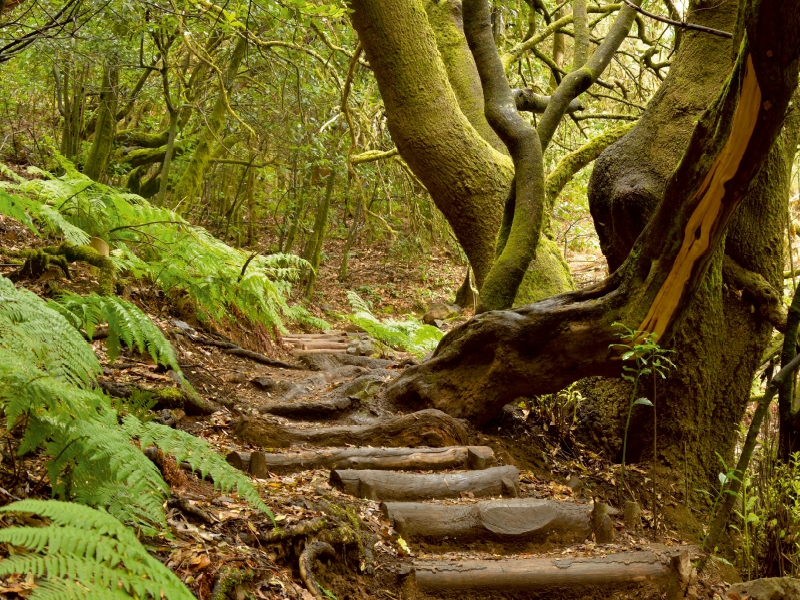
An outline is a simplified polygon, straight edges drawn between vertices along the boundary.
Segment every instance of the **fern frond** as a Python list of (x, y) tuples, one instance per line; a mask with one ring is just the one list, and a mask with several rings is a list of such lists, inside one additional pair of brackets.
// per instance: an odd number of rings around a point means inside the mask
[[(130, 529), (106, 513), (73, 503), (53, 501), (25, 500), (0, 508), (0, 512), (30, 513), (51, 519), (48, 527), (11, 527), (0, 530), (0, 541), (29, 550), (0, 561), (0, 575), (15, 573), (30, 573), (37, 577), (46, 577), (50, 584), (42, 587), (42, 597), (51, 597), (58, 591), (65, 591), (69, 594), (61, 597), (153, 598), (188, 599), (194, 597), (169, 569), (148, 554)], [(80, 589), (86, 587), (86, 594)]]
[(74, 315), (91, 339), (96, 326), (104, 323), (108, 325), (107, 351), (109, 360), (113, 362), (119, 354), (120, 341), (142, 353), (149, 353), (155, 362), (180, 372), (180, 368), (173, 348), (169, 341), (148, 316), (135, 305), (124, 299), (112, 296), (66, 294), (49, 303), (50, 307), (64, 315)]
[(228, 464), (224, 457), (214, 451), (206, 442), (183, 431), (173, 429), (157, 423), (143, 423), (129, 414), (123, 420), (123, 427), (131, 437), (138, 439), (142, 447), (154, 445), (165, 453), (173, 456), (178, 463), (185, 461), (191, 465), (192, 469), (199, 472), (203, 476), (209, 476), (213, 479), (215, 487), (224, 493), (235, 490), (253, 506), (273, 519), (273, 514), (261, 498), (251, 479), (242, 472)]

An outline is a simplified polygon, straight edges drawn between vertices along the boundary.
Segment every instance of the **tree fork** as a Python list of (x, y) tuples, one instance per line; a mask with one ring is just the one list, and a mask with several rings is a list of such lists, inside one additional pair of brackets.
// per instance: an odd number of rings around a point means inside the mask
[(717, 99), (699, 121), (683, 159), (667, 185), (663, 199), (623, 265), (605, 281), (591, 288), (561, 295), (516, 310), (487, 312), (447, 334), (429, 362), (408, 369), (387, 388), (386, 397), (392, 403), (418, 407), (432, 406), (479, 424), (485, 423), (507, 403), (521, 395), (553, 393), (572, 382), (590, 375), (618, 376), (622, 362), (607, 347), (616, 340), (612, 325), (616, 320), (655, 334), (667, 341), (724, 236), (726, 226), (780, 132), (791, 96), (796, 86), (800, 48), (800, 2), (782, 3), (775, 0), (764, 0), (749, 8), (746, 39), (732, 74)]

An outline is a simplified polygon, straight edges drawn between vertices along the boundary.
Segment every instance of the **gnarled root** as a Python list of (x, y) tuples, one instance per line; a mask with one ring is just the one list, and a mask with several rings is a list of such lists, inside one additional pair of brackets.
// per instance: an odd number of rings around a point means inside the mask
[(324, 556), (335, 558), (335, 552), (332, 546), (325, 542), (319, 541), (307, 544), (300, 557), (299, 563), (300, 575), (307, 588), (315, 598), (324, 598), (326, 597), (316, 580), (313, 574), (312, 566), (315, 559)]

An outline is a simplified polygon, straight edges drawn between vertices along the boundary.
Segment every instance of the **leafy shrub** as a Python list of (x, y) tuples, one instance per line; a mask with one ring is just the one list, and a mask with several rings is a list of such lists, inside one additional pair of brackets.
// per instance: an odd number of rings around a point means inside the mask
[(415, 320), (398, 321), (391, 319), (380, 321), (374, 316), (369, 307), (359, 295), (352, 291), (347, 291), (347, 298), (354, 312), (347, 318), (352, 322), (361, 327), (376, 339), (396, 349), (406, 351), (421, 357), (435, 350), (444, 333), (436, 327), (426, 325)]
[(137, 278), (148, 277), (164, 291), (184, 291), (192, 299), (200, 319), (223, 321), (232, 319), (234, 311), (255, 323), (283, 330), (283, 319), (295, 320), (326, 329), (327, 323), (313, 317), (301, 306), (289, 306), (287, 300), (293, 283), (309, 265), (304, 259), (288, 254), (252, 255), (223, 243), (201, 228), (192, 226), (174, 211), (153, 206), (140, 196), (120, 191), (93, 181), (75, 170), (71, 163), (55, 153), (66, 174), (58, 178), (45, 171), (31, 168), (41, 179), (24, 180), (14, 175), (14, 182), (0, 182), (0, 212), (19, 220), (39, 234), (33, 219), (42, 223), (49, 232), (60, 235), (73, 244), (87, 244), (92, 236), (101, 238), (113, 248), (111, 256), (120, 271), (125, 270)]

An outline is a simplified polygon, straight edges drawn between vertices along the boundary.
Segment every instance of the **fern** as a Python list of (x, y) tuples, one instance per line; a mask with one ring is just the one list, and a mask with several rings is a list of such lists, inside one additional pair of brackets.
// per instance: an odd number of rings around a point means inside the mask
[(48, 305), (68, 318), (76, 317), (72, 324), (83, 328), (91, 340), (97, 326), (104, 323), (108, 325), (108, 337), (106, 343), (106, 348), (109, 360), (113, 363), (120, 351), (122, 342), (141, 353), (148, 353), (155, 362), (181, 372), (172, 346), (160, 330), (145, 313), (132, 303), (118, 297), (93, 295), (85, 296), (67, 294), (62, 296), (56, 301), (51, 301)]
[(97, 183), (77, 172), (71, 162), (54, 153), (66, 174), (58, 179), (43, 171), (37, 171), (42, 178), (28, 181), (0, 182), (0, 188), (11, 201), (0, 195), (0, 212), (21, 220), (35, 230), (31, 217), (43, 223), (49, 231), (61, 235), (74, 244), (86, 244), (91, 236), (102, 238), (115, 248), (111, 256), (119, 270), (125, 270), (138, 278), (148, 277), (164, 291), (182, 291), (191, 298), (200, 319), (219, 321), (232, 320), (237, 313), (252, 322), (283, 331), (286, 318), (326, 329), (328, 324), (312, 316), (302, 306), (290, 306), (288, 302), (292, 285), (310, 264), (297, 256), (285, 254), (251, 256), (216, 239), (204, 229), (191, 226), (178, 214), (168, 209), (152, 206), (143, 198)]
[(49, 525), (42, 527), (8, 527), (0, 530), (0, 541), (26, 551), (0, 561), (0, 575), (30, 573), (39, 578), (46, 578), (29, 598), (33, 600), (84, 598), (147, 598), (194, 599), (193, 595), (169, 569), (147, 553), (132, 531), (112, 516), (104, 512), (72, 503), (54, 501), (25, 500), (0, 508), (0, 512), (33, 514), (50, 520)]
[(391, 319), (382, 322), (375, 317), (366, 303), (358, 294), (352, 291), (347, 291), (347, 298), (354, 312), (348, 319), (365, 330), (375, 338), (396, 349), (407, 351), (418, 356), (422, 356), (436, 349), (439, 342), (444, 335), (442, 331), (435, 327), (423, 324), (415, 320), (398, 321)]
[(178, 461), (187, 460), (204, 475), (210, 475), (221, 490), (235, 489), (255, 507), (271, 515), (249, 478), (233, 468), (204, 441), (157, 424), (144, 422), (129, 414), (122, 419), (107, 396), (93, 387), (100, 368), (89, 346), (74, 326), (34, 294), (16, 289), (10, 281), (0, 276), (0, 385), (0, 404), (10, 428), (24, 419), (27, 425), (18, 450), (22, 453), (43, 449), (48, 458), (47, 469), (54, 495), (60, 498), (76, 500), (88, 505), (100, 507), (146, 534), (156, 534), (166, 526), (163, 504), (170, 491), (157, 468), (139, 449), (154, 443), (167, 453), (174, 454)]

